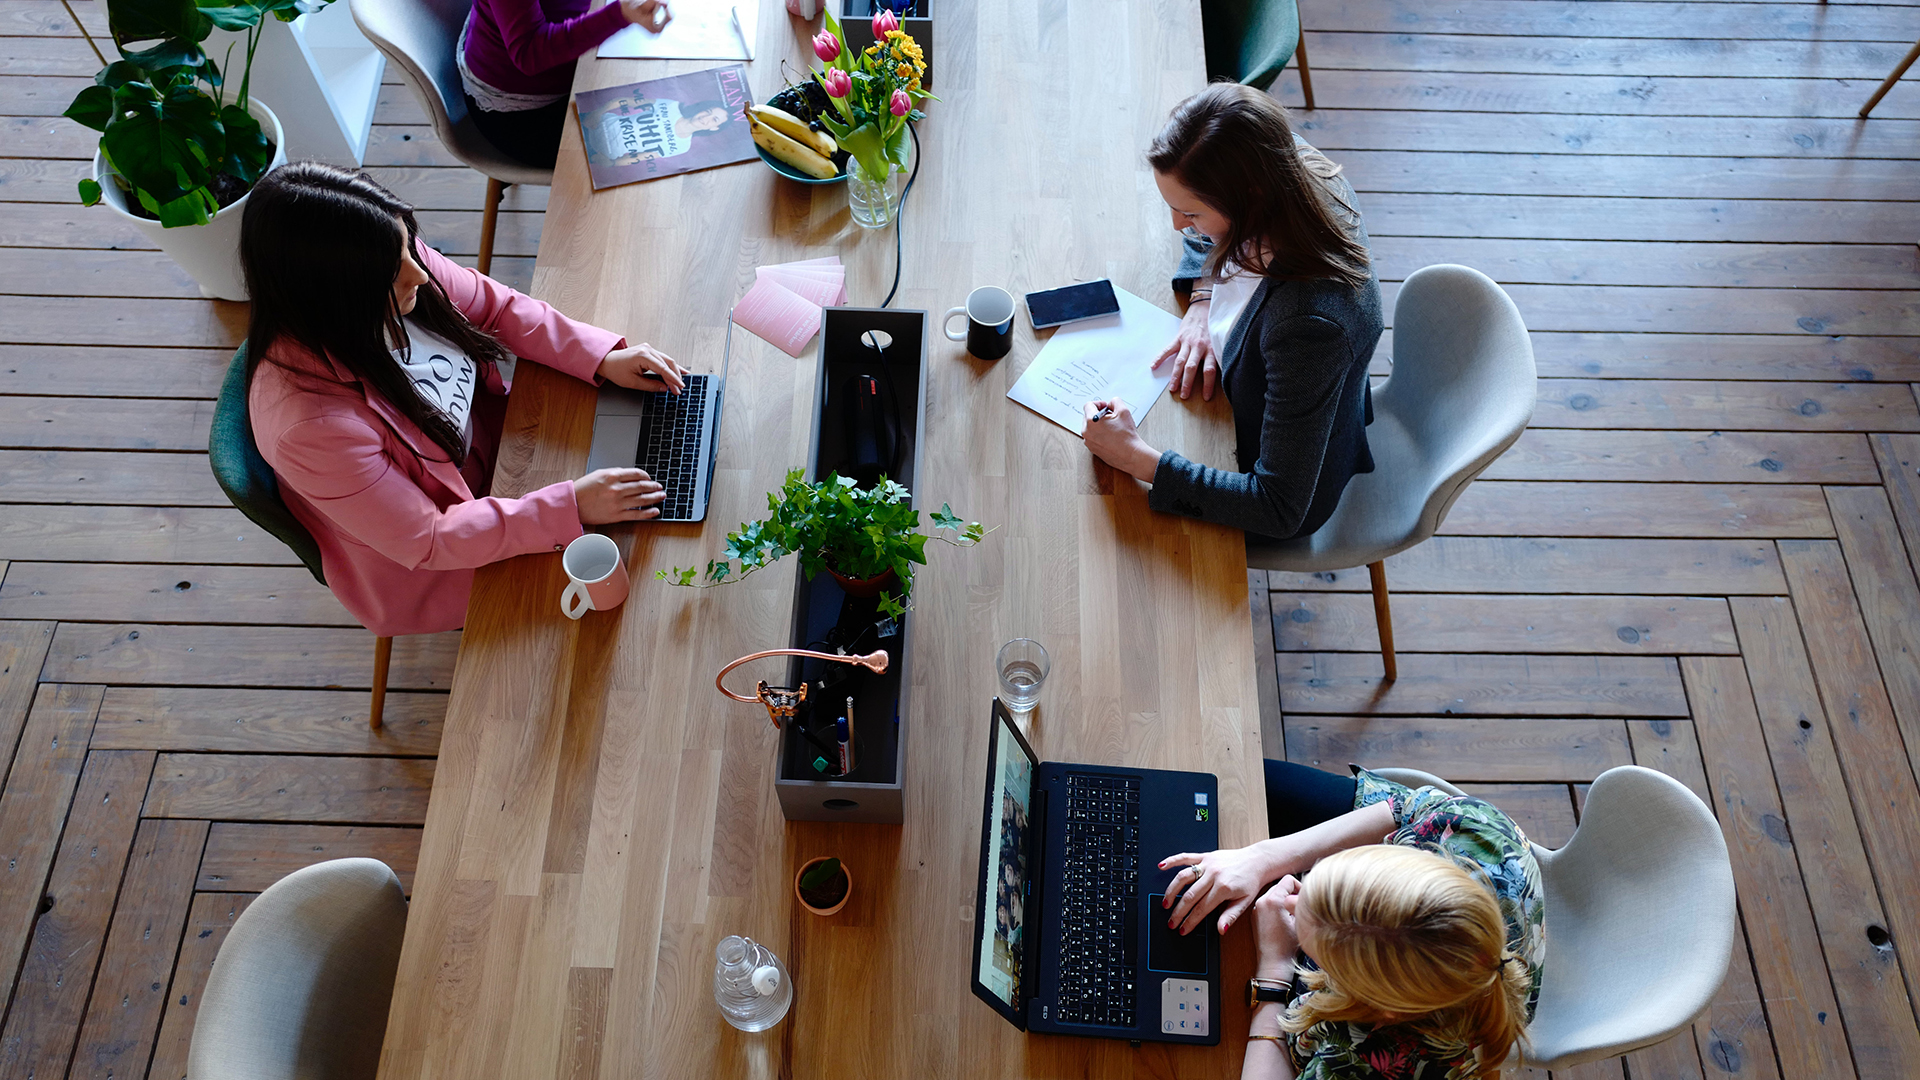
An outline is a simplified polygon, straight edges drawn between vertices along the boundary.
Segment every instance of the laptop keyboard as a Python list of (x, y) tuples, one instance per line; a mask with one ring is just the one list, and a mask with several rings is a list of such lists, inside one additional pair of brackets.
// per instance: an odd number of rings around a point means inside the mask
[(1135, 942), (1138, 913), (1140, 780), (1135, 777), (1071, 774), (1066, 777), (1067, 819), (1057, 1015), (1064, 1022), (1125, 1027), (1134, 1026), (1137, 955)]
[(635, 464), (664, 486), (666, 498), (661, 507), (661, 519), (686, 519), (693, 515), (697, 481), (707, 459), (698, 444), (709, 401), (708, 375), (687, 375), (683, 392), (679, 396), (663, 391), (651, 393), (643, 419)]

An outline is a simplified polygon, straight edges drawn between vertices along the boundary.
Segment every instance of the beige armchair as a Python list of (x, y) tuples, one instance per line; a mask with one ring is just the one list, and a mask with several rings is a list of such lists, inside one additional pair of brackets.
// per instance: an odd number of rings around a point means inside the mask
[(395, 872), (377, 860), (358, 858), (327, 861), (296, 871), (268, 888), (238, 919), (218, 953), (197, 1014), (188, 1058), (188, 1076), (195, 1080), (372, 1080), (377, 1071), (406, 918), (406, 903)]

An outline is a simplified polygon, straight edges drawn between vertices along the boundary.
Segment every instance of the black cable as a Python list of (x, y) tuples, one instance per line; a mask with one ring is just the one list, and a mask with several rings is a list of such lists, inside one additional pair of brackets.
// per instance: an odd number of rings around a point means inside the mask
[(914, 147), (914, 164), (908, 180), (902, 191), (898, 207), (895, 212), (894, 228), (896, 235), (896, 269), (892, 284), (881, 307), (885, 308), (889, 307), (897, 292), (899, 285), (903, 260), (902, 220), (906, 201), (916, 179), (921, 163), (921, 153), (916, 129), (910, 122), (908, 126)]

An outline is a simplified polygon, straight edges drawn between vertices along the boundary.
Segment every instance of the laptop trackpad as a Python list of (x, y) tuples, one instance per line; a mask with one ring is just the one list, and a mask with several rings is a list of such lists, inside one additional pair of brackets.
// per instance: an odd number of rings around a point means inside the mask
[(609, 415), (604, 413), (597, 416), (587, 466), (588, 471), (604, 468), (632, 468), (635, 464), (643, 421), (640, 415)]
[(1156, 894), (1149, 897), (1148, 911), (1155, 914), (1150, 918), (1149, 957), (1149, 968), (1154, 971), (1205, 976), (1207, 972), (1207, 951), (1208, 933), (1204, 923), (1192, 933), (1184, 936), (1167, 925), (1167, 920), (1158, 914), (1164, 910), (1161, 906), (1163, 894)]

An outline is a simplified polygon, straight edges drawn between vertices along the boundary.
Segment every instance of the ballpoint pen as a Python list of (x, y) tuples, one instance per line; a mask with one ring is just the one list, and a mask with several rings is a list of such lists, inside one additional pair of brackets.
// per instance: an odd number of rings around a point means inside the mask
[(739, 37), (748, 61), (753, 59), (753, 45), (747, 38), (739, 14), (738, 5), (730, 6), (730, 16), (732, 25)]
[(1088, 421), (1091, 423), (1096, 423), (1112, 417), (1114, 413), (1111, 407), (1105, 407), (1103, 406), (1099, 412)]
[(850, 773), (852, 768), (852, 754), (848, 724), (845, 717), (835, 719), (836, 738), (838, 749), (840, 775), (844, 777)]

